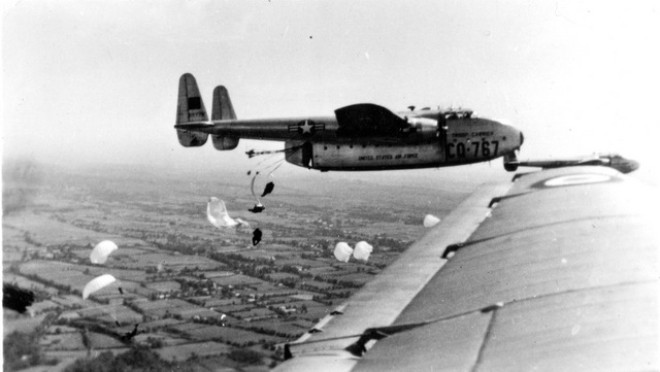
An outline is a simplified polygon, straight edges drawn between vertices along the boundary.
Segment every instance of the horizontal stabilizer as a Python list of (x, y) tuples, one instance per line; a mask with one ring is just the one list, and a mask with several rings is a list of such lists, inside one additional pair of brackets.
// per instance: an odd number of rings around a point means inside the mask
[(335, 113), (339, 127), (336, 134), (341, 137), (367, 137), (372, 136), (395, 137), (400, 137), (409, 126), (407, 122), (403, 119), (384, 107), (373, 104), (356, 104), (337, 109)]
[(178, 124), (180, 125), (175, 125), (174, 128), (178, 130), (186, 130), (200, 132), (209, 132), (213, 129), (213, 125), (209, 124)]

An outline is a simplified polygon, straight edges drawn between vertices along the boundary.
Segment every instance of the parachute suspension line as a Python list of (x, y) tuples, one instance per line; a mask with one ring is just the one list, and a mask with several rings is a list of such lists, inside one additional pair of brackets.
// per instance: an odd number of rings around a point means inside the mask
[[(275, 161), (262, 167), (261, 166), (265, 163), (271, 160), (279, 154), (284, 152), (286, 156), (294, 153), (302, 148), (302, 146), (292, 146), (294, 147), (289, 147), (282, 150), (256, 152), (253, 150), (246, 152), (250, 157), (250, 158), (259, 155), (268, 155), (263, 159), (257, 163), (256, 163), (254, 171), (256, 172), (265, 171), (270, 167), (275, 166), (278, 168), (285, 159), (275, 159)], [(248, 171), (248, 175), (252, 175), (252, 170)], [(273, 171), (269, 172), (269, 176), (271, 175)]]
[[(250, 158), (257, 155), (270, 155), (256, 164), (250, 185), (251, 194), (255, 198), (256, 204), (253, 209), (249, 209), (250, 212), (257, 213), (263, 211), (264, 207), (259, 196), (255, 191), (255, 183), (257, 178), (260, 173), (267, 173), (266, 177), (267, 181), (265, 185), (264, 190), (260, 197), (264, 197), (272, 192), (275, 186), (273, 182), (267, 179), (272, 179), (274, 172), (280, 168), (286, 159), (287, 158), (277, 158), (273, 161), (264, 165), (264, 163), (272, 159), (276, 155), (281, 153), (290, 154), (303, 148), (301, 146), (293, 146), (281, 150), (257, 152), (253, 150), (248, 151), (247, 153)], [(253, 171), (251, 170), (247, 171), (248, 176), (252, 175)]]
[(267, 161), (272, 159), (273, 158), (279, 154), (277, 153), (272, 153), (274, 154), (270, 154), (263, 159), (259, 161), (256, 165), (257, 167), (263, 163)]
[(256, 201), (257, 205), (262, 205), (262, 203), (260, 199), (257, 194), (256, 194), (254, 189), (255, 185), (255, 181), (260, 172), (258, 170), (253, 177), (251, 181), (251, 187), (250, 185), (251, 191), (251, 192)]
[(254, 186), (257, 175), (258, 177), (259, 172), (255, 172), (255, 174), (252, 179), (251, 182), (251, 192), (254, 197), (258, 199), (256, 200), (259, 202), (258, 198), (256, 196), (254, 189)]
[(266, 170), (274, 165), (279, 163), (280, 162), (284, 161), (286, 159), (274, 159), (274, 161), (270, 162), (262, 167), (261, 171), (265, 172)]
[[(280, 158), (273, 161), (262, 166), (262, 164), (272, 159), (277, 153), (276, 154), (272, 154), (256, 164), (255, 172), (267, 172), (271, 167), (276, 167), (268, 173), (268, 176), (271, 176), (272, 173), (283, 164), (286, 159), (282, 159)], [(301, 149), (301, 146), (297, 146), (289, 148), (282, 150), (284, 151), (290, 154)], [(280, 149), (278, 153), (283, 152)]]
[(272, 179), (272, 174), (280, 167), (284, 164), (284, 159), (282, 159), (278, 162), (280, 163), (276, 163), (274, 168), (269, 172), (267, 177), (271, 177)]

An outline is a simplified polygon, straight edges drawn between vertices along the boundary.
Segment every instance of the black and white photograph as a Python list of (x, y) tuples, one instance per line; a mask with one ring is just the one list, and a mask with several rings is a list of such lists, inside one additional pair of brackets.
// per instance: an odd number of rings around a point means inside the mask
[(12, 0), (1, 3), (2, 117), (2, 371), (110, 372), (495, 371), (660, 371), (660, 120), (660, 1), (532, 0), (348, 1), (238, 0)]

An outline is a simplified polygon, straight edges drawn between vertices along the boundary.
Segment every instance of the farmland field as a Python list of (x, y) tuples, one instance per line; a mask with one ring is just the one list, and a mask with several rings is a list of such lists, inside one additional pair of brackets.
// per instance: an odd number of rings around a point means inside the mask
[(198, 343), (181, 344), (174, 346), (170, 346), (161, 348), (156, 352), (164, 359), (170, 361), (186, 361), (193, 353), (201, 357), (228, 353), (232, 349), (228, 345), (216, 342), (202, 342)]
[(230, 327), (225, 327), (191, 324), (174, 327), (178, 330), (188, 335), (193, 338), (200, 340), (215, 340), (230, 341), (236, 344), (258, 343), (262, 341), (269, 342), (280, 342), (285, 341), (285, 339), (257, 333), (241, 329)]
[[(186, 360), (194, 355), (235, 366), (226, 356), (235, 348), (253, 348), (273, 359), (282, 353), (273, 346), (299, 336), (385, 267), (409, 244), (426, 232), (420, 223), (424, 213), (434, 212), (440, 217), (465, 195), (464, 190), (439, 200), (435, 190), (422, 188), (409, 195), (400, 195), (398, 188), (344, 178), (302, 177), (278, 181), (277, 191), (267, 197), (268, 210), (256, 216), (245, 211), (254, 200), (245, 191), (244, 174), (220, 182), (212, 177), (196, 175), (194, 184), (182, 176), (186, 171), (162, 172), (140, 169), (139, 174), (150, 174), (146, 179), (134, 179), (124, 167), (109, 167), (99, 170), (44, 168), (42, 182), (33, 186), (33, 199), (3, 218), (4, 280), (37, 293), (40, 299), (31, 311), (37, 316), (4, 313), (4, 331), (38, 332), (40, 348), (63, 361), (59, 368), (88, 354), (81, 335), (92, 348), (92, 357), (107, 349), (116, 354), (132, 345), (147, 345), (167, 360)], [(253, 248), (250, 231), (219, 230), (206, 220), (206, 201), (220, 189), (231, 214), (257, 224), (264, 233), (259, 245)], [(354, 244), (362, 239), (375, 246), (369, 262), (339, 263), (333, 258), (332, 249), (339, 240)], [(101, 240), (112, 240), (120, 247), (101, 265), (90, 264), (90, 250)], [(82, 289), (91, 279), (109, 273), (117, 280), (93, 293), (86, 301), (81, 298)], [(8, 180), (7, 193), (21, 183)], [(126, 336), (139, 326), (131, 341)], [(393, 193), (402, 196), (396, 201), (388, 196)]]

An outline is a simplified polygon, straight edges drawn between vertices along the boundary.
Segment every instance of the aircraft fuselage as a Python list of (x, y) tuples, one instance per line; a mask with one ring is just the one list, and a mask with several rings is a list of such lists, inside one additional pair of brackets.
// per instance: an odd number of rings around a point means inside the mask
[[(462, 119), (447, 120), (445, 127), (440, 129), (436, 123), (421, 123), (416, 128), (416, 132), (401, 141), (390, 141), (375, 138), (363, 139), (322, 138), (316, 139), (312, 137), (295, 139), (286, 141), (286, 148), (300, 148), (301, 151), (287, 151), (286, 160), (293, 164), (323, 171), (336, 170), (351, 171), (440, 167), (467, 164), (490, 160), (514, 151), (520, 147), (521, 139), (519, 132), (514, 128), (487, 119), (475, 118), (466, 118)], [(415, 118), (409, 118), (410, 123), (415, 123)]]

